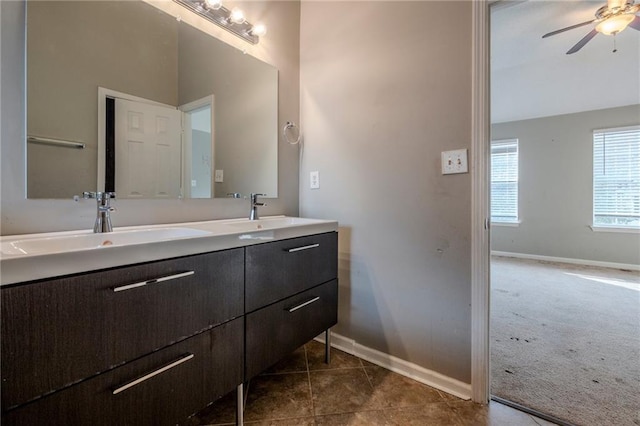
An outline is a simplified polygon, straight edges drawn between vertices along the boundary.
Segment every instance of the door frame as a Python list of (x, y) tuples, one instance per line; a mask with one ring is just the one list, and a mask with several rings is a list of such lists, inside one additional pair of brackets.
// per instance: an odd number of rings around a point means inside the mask
[(471, 236), (471, 381), (472, 401), (487, 404), (490, 398), (490, 217), (489, 161), (490, 133), (490, 73), (489, 58), (490, 40), (489, 35), (490, 21), (489, 6), (496, 0), (472, 0), (472, 80), (471, 165), (472, 196), (471, 205), (472, 213)]

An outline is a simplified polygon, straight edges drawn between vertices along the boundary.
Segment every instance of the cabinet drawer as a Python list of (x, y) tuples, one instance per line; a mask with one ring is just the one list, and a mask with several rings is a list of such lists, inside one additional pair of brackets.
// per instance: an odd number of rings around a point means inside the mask
[(228, 320), (243, 315), (243, 248), (114, 269), (6, 288), (2, 288), (2, 349), (2, 407), (6, 409), (127, 362)]
[[(11, 411), (3, 415), (2, 424), (7, 426), (56, 425), (72, 426), (77, 425), (133, 425), (137, 426), (185, 424), (187, 417), (232, 390), (242, 382), (242, 354), (243, 320), (239, 318), (152, 354)], [(127, 389), (122, 388), (137, 382)]]
[(337, 323), (337, 306), (338, 288), (336, 279), (304, 292), (254, 312), (246, 316), (246, 364), (245, 381), (255, 376), (278, 361), (283, 357), (322, 332)]
[(333, 279), (337, 279), (337, 233), (333, 232), (246, 247), (246, 297), (245, 304), (246, 312), (250, 312), (266, 305)]

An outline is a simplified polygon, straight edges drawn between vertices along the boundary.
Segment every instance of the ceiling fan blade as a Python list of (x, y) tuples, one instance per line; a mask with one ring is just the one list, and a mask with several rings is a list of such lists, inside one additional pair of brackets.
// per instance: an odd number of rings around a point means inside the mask
[(592, 23), (596, 21), (595, 20), (592, 20), (588, 21), (577, 24), (564, 28), (550, 32), (542, 36), (542, 38), (544, 38), (552, 36), (569, 30), (584, 26)]
[(578, 51), (585, 45), (594, 37), (598, 34), (597, 30), (593, 29), (566, 53), (567, 54), (572, 54)]
[(635, 16), (634, 20), (629, 24), (630, 27), (635, 29), (636, 30), (640, 31), (640, 16)]

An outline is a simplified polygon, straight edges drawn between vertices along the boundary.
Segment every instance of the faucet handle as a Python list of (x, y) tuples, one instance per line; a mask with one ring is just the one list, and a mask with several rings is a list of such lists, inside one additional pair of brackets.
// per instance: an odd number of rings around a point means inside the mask
[(84, 199), (96, 199), (99, 201), (105, 199), (115, 199), (116, 197), (116, 193), (114, 192), (89, 192), (85, 191), (82, 195)]
[(265, 196), (268, 194), (256, 193), (251, 193), (250, 196), (250, 200), (253, 205), (262, 206), (267, 205), (264, 203), (258, 203), (258, 197), (261, 196)]

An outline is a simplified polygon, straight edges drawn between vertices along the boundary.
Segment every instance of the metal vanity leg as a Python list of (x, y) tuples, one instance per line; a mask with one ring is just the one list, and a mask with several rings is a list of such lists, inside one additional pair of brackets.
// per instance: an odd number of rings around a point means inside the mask
[(326, 330), (325, 331), (325, 362), (326, 364), (330, 364), (331, 357), (330, 353), (331, 347), (331, 337), (330, 328)]
[(244, 384), (240, 384), (237, 388), (237, 392), (236, 413), (236, 426), (243, 426), (243, 422), (244, 400)]

